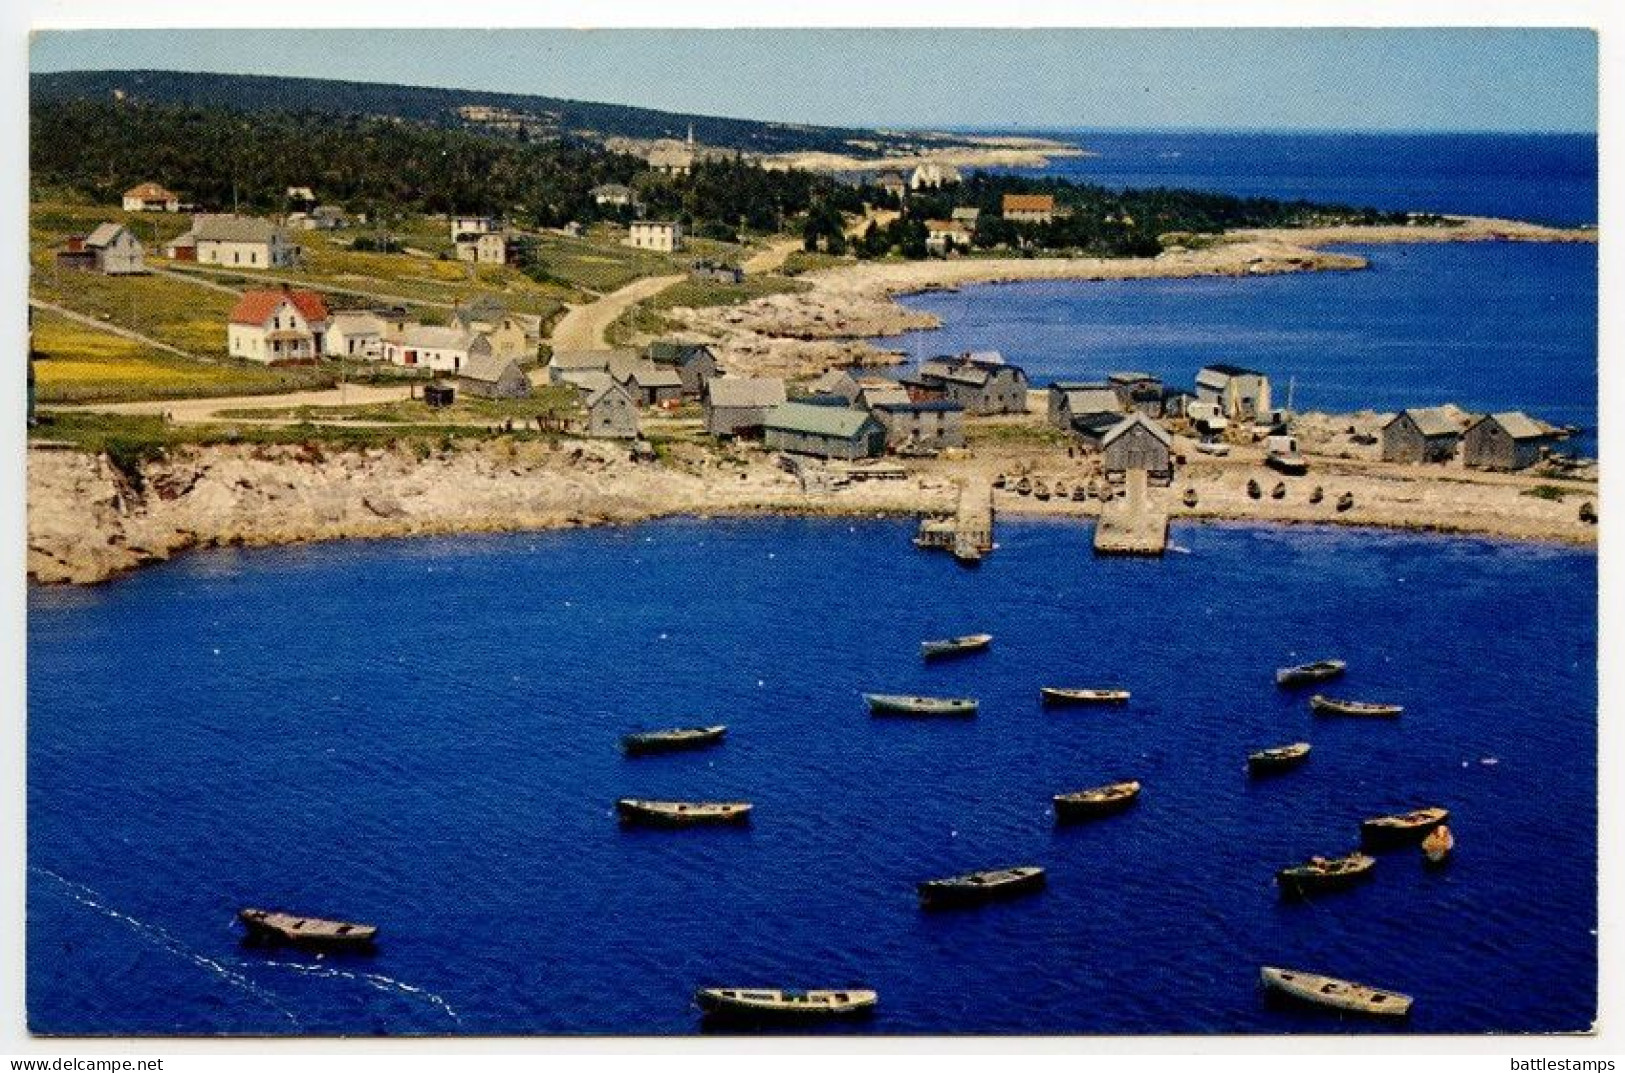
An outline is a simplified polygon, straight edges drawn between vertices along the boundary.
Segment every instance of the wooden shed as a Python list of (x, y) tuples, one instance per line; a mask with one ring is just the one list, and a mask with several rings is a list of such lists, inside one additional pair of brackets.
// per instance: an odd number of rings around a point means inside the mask
[(1383, 426), (1381, 433), (1382, 457), (1383, 461), (1404, 463), (1447, 462), (1454, 456), (1462, 436), (1462, 427), (1453, 411), (1444, 407), (1406, 409), (1400, 412)]
[(784, 380), (777, 378), (720, 377), (710, 381), (705, 389), (704, 410), (707, 433), (714, 436), (748, 435), (760, 432), (769, 412), (787, 400)]
[(522, 398), (530, 395), (530, 380), (516, 360), (492, 353), (488, 347), (477, 352), (471, 348), (469, 357), (457, 375), (457, 386), (468, 396), (487, 398)]
[(1523, 469), (1539, 461), (1552, 436), (1548, 430), (1521, 412), (1503, 412), (1482, 417), (1467, 430), (1463, 438), (1463, 460), (1468, 467), (1510, 471)]
[(826, 458), (854, 459), (878, 456), (885, 447), (886, 429), (869, 411), (794, 403), (785, 403), (772, 409), (763, 421), (764, 441), (769, 448)]
[(1144, 470), (1152, 478), (1172, 478), (1172, 437), (1161, 425), (1142, 414), (1136, 413), (1123, 419), (1104, 434), (1101, 441), (1101, 452), (1106, 473), (1125, 473), (1132, 470)]
[(620, 384), (611, 381), (603, 384), (586, 396), (584, 403), (587, 413), (586, 435), (593, 438), (636, 439), (638, 435), (637, 407), (630, 393)]

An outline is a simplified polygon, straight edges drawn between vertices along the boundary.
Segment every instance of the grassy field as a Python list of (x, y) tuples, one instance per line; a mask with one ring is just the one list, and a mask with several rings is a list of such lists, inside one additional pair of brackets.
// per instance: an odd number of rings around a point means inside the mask
[(851, 257), (796, 250), (788, 255), (782, 268), (782, 273), (787, 276), (795, 276), (808, 272), (855, 264), (857, 259)]
[(775, 274), (756, 276), (748, 276), (739, 284), (710, 283), (688, 279), (676, 283), (629, 309), (608, 328), (606, 335), (611, 343), (620, 345), (640, 334), (661, 334), (673, 329), (675, 323), (664, 314), (669, 310), (682, 307), (695, 308), (734, 304), (773, 294), (801, 292), (812, 285)]

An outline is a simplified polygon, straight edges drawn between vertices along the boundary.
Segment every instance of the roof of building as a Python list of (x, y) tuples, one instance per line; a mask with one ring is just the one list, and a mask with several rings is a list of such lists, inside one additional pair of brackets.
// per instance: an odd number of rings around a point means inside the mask
[(275, 290), (260, 289), (245, 291), (233, 309), (229, 319), (233, 323), (260, 326), (280, 307), (284, 300), (292, 304), (308, 322), (322, 322), (327, 320), (329, 315), (325, 302), (320, 295), (313, 291), (282, 289)]
[(618, 355), (636, 357), (634, 352), (623, 350), (591, 350), (587, 351), (556, 351), (549, 361), (550, 367), (561, 372), (594, 370), (607, 372), (613, 359)]
[(474, 323), (498, 323), (507, 315), (507, 309), (501, 301), (489, 295), (481, 295), (457, 306), (453, 313), (453, 318), (463, 325)]
[(837, 394), (843, 392), (850, 394), (854, 393), (857, 386), (857, 382), (850, 373), (842, 369), (829, 369), (808, 385), (809, 390), (816, 393), (826, 393)]
[(911, 400), (905, 387), (895, 382), (889, 382), (884, 385), (865, 385), (861, 387), (858, 396), (864, 405), (871, 407), (896, 404), (906, 404)]
[(965, 222), (958, 220), (927, 220), (925, 225), (928, 232), (949, 232), (957, 234), (965, 234), (970, 233), (971, 229)]
[(1100, 436), (1124, 421), (1123, 415), (1119, 412), (1105, 412), (1101, 411), (1073, 415), (1070, 425), (1074, 431), (1087, 435)]
[(661, 340), (650, 343), (647, 349), (649, 359), (657, 364), (682, 365), (702, 356), (714, 356), (706, 343), (678, 341)]
[(601, 370), (568, 370), (560, 372), (560, 378), (563, 382), (576, 387), (591, 395), (608, 386), (618, 386), (609, 374)]
[(518, 364), (513, 358), (500, 356), (488, 350), (471, 354), (458, 373), (460, 378), (495, 384), (506, 375), (511, 367), (515, 370), (519, 370)]
[(967, 351), (962, 357), (964, 361), (981, 366), (1006, 366), (1007, 364), (1001, 352), (994, 350), (979, 350), (977, 351)]
[(636, 383), (641, 389), (683, 386), (681, 376), (675, 369), (644, 360), (625, 363), (612, 361), (610, 369), (611, 375), (618, 381)]
[(282, 233), (280, 226), (264, 218), (227, 215), (202, 215), (194, 218), (191, 234), (199, 241), (269, 243), (281, 237)]
[(957, 403), (945, 401), (934, 401), (914, 402), (886, 402), (874, 404), (874, 408), (892, 413), (957, 412), (963, 412), (963, 406)]
[(605, 374), (599, 374), (605, 379), (591, 388), (584, 384), (580, 385), (587, 393), (584, 399), (584, 405), (589, 409), (595, 408), (602, 402), (618, 394), (626, 403), (631, 404), (632, 400), (630, 395), (623, 386), (615, 382)]
[(341, 321), (348, 322), (343, 329), (352, 332), (364, 329), (370, 329), (381, 333), (387, 322), (385, 316), (374, 310), (358, 309), (331, 310), (330, 321), (337, 330)]
[(1172, 442), (1171, 434), (1159, 424), (1141, 413), (1135, 413), (1121, 420), (1106, 432), (1102, 440), (1102, 447), (1109, 445), (1129, 432), (1136, 426), (1142, 426), (1152, 434), (1155, 438), (1166, 446), (1171, 446)]
[(1098, 412), (1120, 412), (1121, 406), (1117, 394), (1110, 386), (1098, 384), (1070, 385), (1062, 391), (1068, 410), (1075, 414)]
[(839, 407), (810, 405), (796, 402), (785, 402), (773, 408), (766, 416), (764, 424), (767, 428), (841, 439), (851, 439), (861, 432), (866, 423), (873, 420), (866, 411)]
[(1550, 435), (1547, 429), (1520, 411), (1511, 411), (1491, 414), (1484, 420), (1494, 420), (1510, 436), (1515, 440), (1544, 438)]
[(633, 193), (632, 189), (624, 184), (606, 183), (593, 187), (589, 192), (590, 196), (597, 197), (630, 197)]
[(130, 198), (139, 198), (145, 200), (174, 200), (179, 199), (177, 195), (155, 182), (148, 181), (141, 183), (125, 192), (123, 196)]
[(1161, 378), (1149, 373), (1138, 371), (1118, 371), (1108, 374), (1108, 383), (1126, 385), (1148, 382), (1161, 385)]
[(1397, 415), (1387, 424), (1392, 423), (1407, 415), (1425, 437), (1460, 435), (1462, 426), (1453, 409), (1445, 407), (1408, 408)]
[(100, 248), (111, 245), (116, 239), (119, 233), (126, 230), (121, 224), (106, 222), (97, 226), (84, 241), (84, 245), (89, 248)]
[(981, 212), (980, 208), (973, 206), (960, 206), (952, 209), (951, 214), (952, 218), (956, 220), (973, 223), (978, 220)]
[(784, 381), (778, 378), (721, 377), (710, 381), (706, 388), (708, 398), (712, 407), (769, 407), (783, 405), (787, 398)]
[(1218, 363), (1205, 366), (1198, 374), (1198, 382), (1201, 382), (1203, 376), (1210, 373), (1227, 378), (1245, 376), (1252, 376), (1261, 377), (1265, 375), (1259, 371), (1227, 363)]
[(391, 341), (406, 346), (434, 350), (467, 350), (472, 341), (467, 333), (458, 328), (440, 326), (410, 325)]
[(1007, 213), (1013, 211), (1027, 211), (1052, 212), (1055, 207), (1055, 200), (1053, 195), (1045, 194), (1005, 194), (1002, 201), (1003, 211)]
[(675, 221), (663, 220), (647, 220), (645, 221), (633, 221), (630, 225), (630, 229), (634, 230), (641, 229), (660, 228), (664, 229), (668, 228), (675, 229), (679, 226)]

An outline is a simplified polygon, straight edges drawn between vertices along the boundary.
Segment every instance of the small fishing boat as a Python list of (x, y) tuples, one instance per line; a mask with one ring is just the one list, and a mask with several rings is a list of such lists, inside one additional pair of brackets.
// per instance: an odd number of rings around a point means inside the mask
[(372, 946), (377, 934), (377, 926), (317, 918), (284, 912), (244, 907), (237, 913), (238, 920), (245, 926), (248, 940), (266, 943), (325, 948), (358, 948)]
[(622, 747), (627, 754), (633, 756), (701, 748), (716, 744), (722, 740), (727, 730), (725, 725), (667, 729), (635, 733), (622, 737)]
[(1042, 480), (1035, 482), (1033, 489), (1033, 498), (1043, 501), (1047, 501), (1052, 497), (1049, 488)]
[(1581, 504), (1578, 514), (1579, 519), (1582, 523), (1595, 524), (1598, 522), (1598, 515), (1595, 505), (1590, 501), (1586, 501)]
[(1336, 511), (1343, 512), (1350, 510), (1354, 505), (1354, 498), (1352, 492), (1344, 492), (1340, 496), (1336, 504)]
[(1436, 828), (1445, 823), (1449, 817), (1449, 810), (1438, 807), (1430, 807), (1403, 814), (1376, 817), (1365, 820), (1361, 825), (1362, 846), (1367, 849), (1377, 849), (1419, 844)]
[(1273, 500), (1280, 500), (1284, 499), (1287, 490), (1284, 482), (1278, 482), (1271, 490), (1270, 495)]
[(1403, 713), (1403, 706), (1394, 704), (1366, 702), (1332, 698), (1317, 694), (1310, 698), (1310, 708), (1317, 713), (1324, 714), (1369, 717), (1396, 717)]
[(1308, 758), (1311, 748), (1310, 743), (1300, 742), (1284, 746), (1261, 750), (1249, 754), (1247, 760), (1248, 772), (1255, 775), (1279, 773), (1298, 767)]
[(864, 698), (873, 714), (892, 714), (930, 716), (972, 716), (976, 714), (979, 706), (976, 699), (873, 694), (865, 694)]
[(1344, 660), (1327, 659), (1276, 670), (1276, 683), (1281, 686), (1293, 686), (1326, 681), (1342, 675), (1347, 668)]
[(1186, 508), (1195, 508), (1198, 503), (1198, 495), (1194, 487), (1186, 489), (1182, 497), (1182, 502)]
[(1246, 490), (1249, 497), (1255, 500), (1262, 498), (1262, 490), (1256, 479), (1249, 479)]
[(1098, 496), (1099, 500), (1103, 503), (1107, 503), (1113, 501), (1118, 494), (1109, 483), (1102, 486)]
[(1345, 1012), (1381, 1016), (1404, 1017), (1410, 1012), (1413, 1000), (1410, 996), (1336, 978), (1294, 970), (1266, 966), (1261, 969), (1262, 983), (1268, 990), (1301, 1002)]
[(1329, 858), (1317, 856), (1311, 857), (1305, 864), (1281, 869), (1277, 873), (1276, 877), (1284, 895), (1295, 897), (1347, 889), (1371, 877), (1376, 858), (1357, 852), (1340, 857)]
[(1092, 477), (1088, 482), (1086, 488), (1088, 496), (1092, 498), (1100, 498), (1101, 490), (1099, 481)]
[(916, 888), (923, 908), (938, 908), (976, 905), (1034, 892), (1044, 888), (1046, 881), (1045, 869), (1038, 866), (1018, 866), (1009, 868), (979, 871), (952, 877), (921, 882)]
[(1271, 451), (1266, 455), (1265, 464), (1276, 471), (1286, 475), (1300, 476), (1306, 474), (1308, 470), (1308, 464), (1305, 458), (1295, 451)]
[(962, 566), (972, 567), (979, 566), (984, 556), (983, 549), (961, 542), (956, 542), (951, 553), (956, 562)]
[(1310, 492), (1309, 501), (1312, 504), (1318, 504), (1322, 502), (1324, 498), (1324, 491), (1323, 487), (1318, 485)]
[(1058, 821), (1067, 822), (1114, 814), (1125, 810), (1138, 799), (1141, 788), (1140, 782), (1131, 780), (1076, 792), (1054, 795), (1053, 802)]
[(1071, 496), (1072, 501), (1077, 502), (1083, 502), (1088, 500), (1089, 496), (1089, 491), (1087, 486), (1083, 484), (1079, 484), (1073, 490)]
[(1006, 488), (1007, 479), (1005, 474), (999, 473), (992, 482), (992, 488), (1000, 490)]
[(992, 634), (980, 633), (943, 640), (922, 641), (921, 648), (923, 657), (928, 660), (955, 656), (987, 650), (993, 639)]
[(1087, 705), (1102, 704), (1124, 704), (1132, 697), (1128, 690), (1112, 688), (1083, 688), (1041, 687), (1040, 691), (1042, 703), (1047, 706)]
[(624, 798), (615, 803), (622, 824), (667, 827), (748, 823), (752, 808), (750, 802), (705, 802), (659, 801)]
[(1055, 498), (1059, 500), (1068, 498), (1069, 493), (1064, 481), (1058, 481), (1052, 486), (1052, 492)]
[(808, 990), (725, 988), (701, 988), (695, 992), (694, 1002), (707, 1016), (746, 1019), (808, 1019), (859, 1016), (872, 1012), (879, 999), (874, 990)]
[(1441, 824), (1436, 827), (1423, 839), (1421, 846), (1425, 863), (1430, 866), (1437, 867), (1447, 862), (1454, 848), (1454, 837), (1448, 826)]
[(1195, 451), (1215, 457), (1227, 457), (1231, 451), (1229, 445), (1221, 442), (1213, 441), (1200, 441), (1195, 444)]
[(1028, 477), (1023, 476), (1016, 481), (1015, 486), (1015, 490), (1017, 494), (1025, 496), (1031, 493), (1032, 489), (1032, 483)]

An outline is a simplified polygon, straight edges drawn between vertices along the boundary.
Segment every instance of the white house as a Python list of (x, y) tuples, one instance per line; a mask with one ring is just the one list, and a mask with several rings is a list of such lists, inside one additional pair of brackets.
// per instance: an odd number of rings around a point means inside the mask
[(498, 224), (494, 217), (474, 215), (455, 215), (450, 218), (450, 230), (452, 239), (456, 241), (466, 235), (477, 235), (498, 230)]
[(622, 244), (636, 248), (669, 253), (683, 249), (683, 233), (681, 224), (673, 221), (636, 221), (631, 224), (629, 236)]
[(1271, 413), (1271, 395), (1268, 377), (1264, 373), (1230, 364), (1206, 365), (1196, 377), (1196, 393), (1198, 401), (1217, 405), (1221, 415), (1231, 420), (1248, 421), (1264, 421)]
[(141, 183), (122, 194), (122, 209), (131, 212), (178, 212), (180, 207), (179, 196), (156, 183), (151, 181)]
[(627, 185), (610, 183), (596, 186), (589, 193), (597, 206), (609, 206), (618, 208), (635, 206), (637, 202), (635, 192)]
[(265, 219), (227, 215), (202, 215), (194, 217), (192, 229), (165, 247), (166, 256), (174, 260), (238, 268), (259, 269), (293, 267), (299, 260), (299, 247), (293, 244), (284, 228)]
[(375, 361), (383, 359), (383, 339), (385, 335), (397, 334), (405, 330), (407, 322), (403, 311), (386, 312), (374, 310), (339, 310), (331, 313), (330, 326), (326, 335), (325, 353), (327, 357)]
[(957, 184), (962, 180), (957, 168), (950, 165), (927, 161), (917, 166), (910, 175), (909, 188), (916, 191), (929, 188), (939, 188), (946, 185)]
[(426, 369), (431, 371), (459, 373), (472, 354), (491, 354), (491, 345), (486, 337), (468, 333), (458, 328), (415, 325), (408, 325), (402, 331), (386, 335), (382, 341), (384, 361), (401, 367)]
[(315, 361), (324, 353), (329, 314), (323, 298), (311, 290), (271, 289), (245, 291), (231, 313), (228, 324), (228, 352), (234, 357), (266, 364)]
[(926, 247), (930, 252), (944, 254), (951, 249), (967, 249), (971, 247), (974, 234), (971, 228), (958, 221), (952, 220), (927, 220), (926, 225), (927, 232)]

